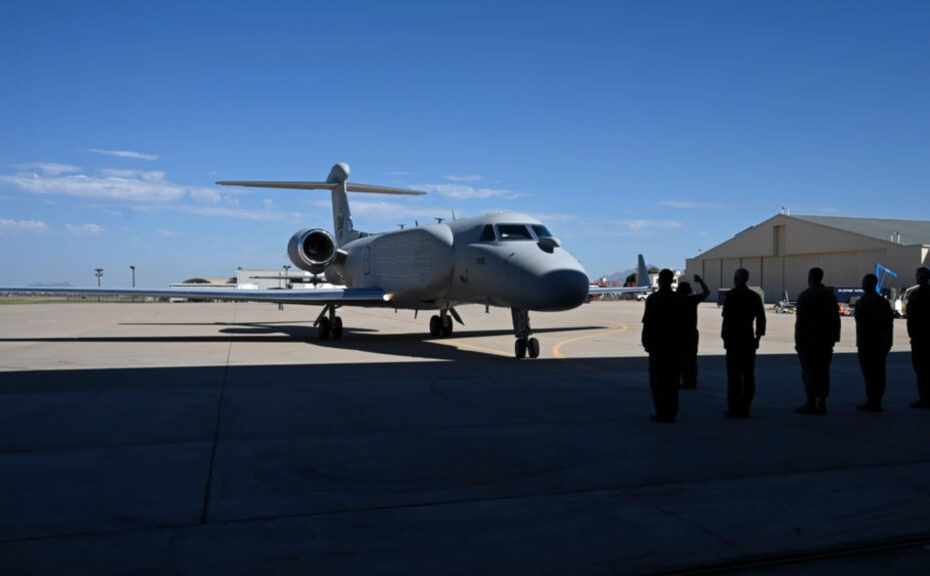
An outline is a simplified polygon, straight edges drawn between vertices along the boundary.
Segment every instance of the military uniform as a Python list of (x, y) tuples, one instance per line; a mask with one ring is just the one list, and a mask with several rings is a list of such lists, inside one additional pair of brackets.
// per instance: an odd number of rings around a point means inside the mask
[(840, 321), (838, 304), (834, 292), (822, 284), (815, 284), (802, 292), (799, 296), (796, 307), (795, 348), (799, 357), (807, 399), (807, 403), (797, 411), (803, 413), (826, 413), (826, 399), (829, 395), (830, 383), (830, 367), (834, 344), (840, 340)]
[(664, 422), (672, 422), (676, 419), (679, 407), (678, 398), (678, 389), (682, 359), (683, 305), (682, 299), (670, 289), (661, 289), (646, 298), (641, 342), (649, 355), (649, 367), (650, 383), (655, 411), (655, 419)]
[(755, 390), (754, 367), (759, 338), (765, 334), (766, 324), (763, 304), (760, 296), (745, 285), (738, 285), (726, 293), (722, 314), (723, 319), (721, 334), (726, 351), (728, 416), (737, 417), (748, 417)]
[(911, 406), (923, 408), (930, 408), (930, 285), (923, 284), (911, 294), (906, 305), (907, 329), (911, 344), (911, 359), (917, 378), (919, 401)]
[(869, 411), (880, 411), (886, 387), (886, 359), (892, 345), (894, 313), (888, 301), (873, 290), (868, 292), (855, 304), (856, 342), (860, 366), (865, 382), (867, 403), (857, 408)]

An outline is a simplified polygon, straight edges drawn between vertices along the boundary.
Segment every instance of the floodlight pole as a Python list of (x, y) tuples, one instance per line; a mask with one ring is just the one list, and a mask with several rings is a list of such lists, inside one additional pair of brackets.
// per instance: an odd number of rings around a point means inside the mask
[(132, 287), (134, 288), (136, 287), (135, 272), (136, 268), (134, 265), (130, 265), (130, 267), (132, 275)]
[(98, 284), (98, 288), (102, 287), (101, 286), (101, 280), (103, 273), (103, 268), (95, 268), (95, 276), (96, 274)]

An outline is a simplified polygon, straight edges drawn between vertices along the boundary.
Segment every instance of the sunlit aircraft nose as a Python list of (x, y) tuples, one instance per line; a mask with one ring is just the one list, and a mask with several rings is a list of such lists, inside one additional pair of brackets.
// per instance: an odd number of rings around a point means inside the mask
[(547, 273), (542, 280), (541, 285), (546, 286), (544, 290), (546, 302), (538, 308), (544, 310), (567, 310), (579, 306), (587, 299), (589, 283), (588, 277), (583, 270), (570, 268), (557, 270)]

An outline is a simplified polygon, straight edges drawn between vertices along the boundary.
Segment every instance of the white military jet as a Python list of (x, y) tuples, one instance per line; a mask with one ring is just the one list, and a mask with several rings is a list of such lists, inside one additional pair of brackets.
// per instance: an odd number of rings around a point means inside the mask
[[(163, 290), (136, 289), (0, 288), (0, 292), (14, 292), (128, 295), (242, 301), (261, 301), (288, 304), (323, 304), (323, 308), (315, 322), (321, 338), (341, 338), (344, 326), (336, 311), (343, 306), (355, 306), (438, 311), (430, 318), (429, 329), (432, 337), (449, 337), (453, 331), (452, 319), (464, 324), (455, 307), (466, 303), (511, 308), (517, 358), (538, 357), (540, 350), (538, 339), (531, 337), (529, 311), (564, 311), (585, 303), (590, 293), (649, 291), (648, 276), (640, 256), (640, 279), (641, 287), (590, 288), (586, 271), (541, 222), (525, 214), (505, 212), (374, 234), (355, 230), (346, 193), (426, 194), (418, 191), (349, 183), (349, 166), (341, 162), (333, 167), (326, 182), (218, 181), (219, 185), (297, 189), (322, 189), (331, 190), (334, 234), (322, 229), (307, 228), (297, 231), (288, 242), (288, 255), (293, 264), (340, 288), (254, 290), (175, 288)], [(302, 276), (288, 276), (289, 287), (307, 277)]]

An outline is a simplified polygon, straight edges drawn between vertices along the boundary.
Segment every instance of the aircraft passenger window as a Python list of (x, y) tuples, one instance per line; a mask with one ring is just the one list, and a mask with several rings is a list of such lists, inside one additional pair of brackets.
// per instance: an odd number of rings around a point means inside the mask
[(547, 228), (543, 225), (532, 225), (532, 229), (536, 234), (537, 238), (540, 239), (550, 237), (552, 237), (552, 235)]
[(513, 240), (532, 240), (532, 237), (526, 225), (522, 224), (498, 224), (497, 229), (498, 233), (502, 241)]
[(492, 242), (496, 240), (495, 234), (492, 225), (485, 225), (480, 235), (479, 242)]

